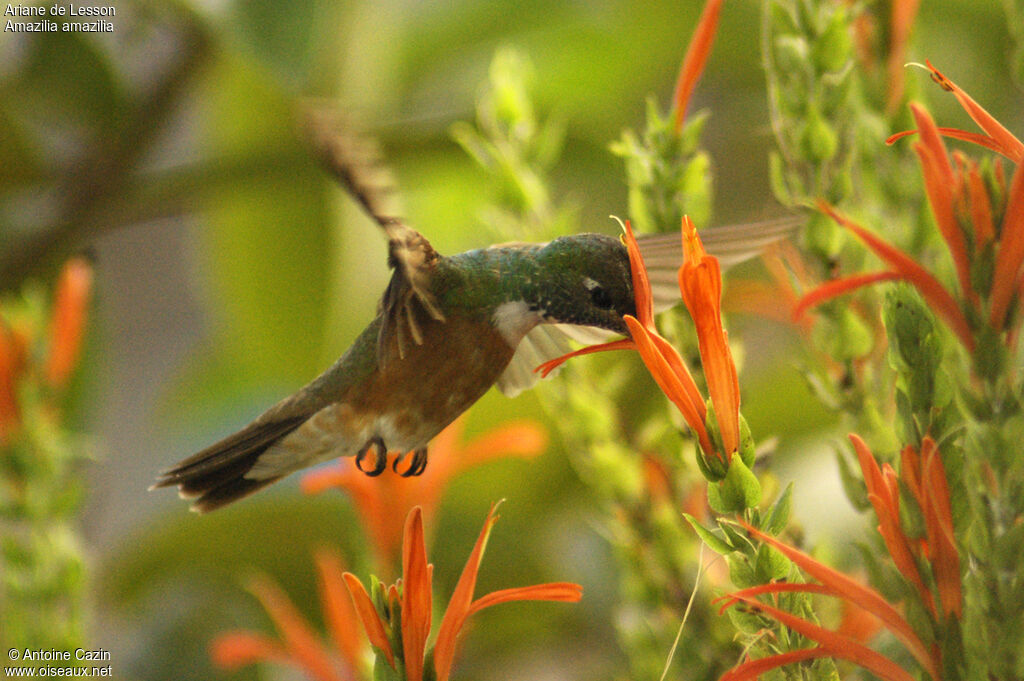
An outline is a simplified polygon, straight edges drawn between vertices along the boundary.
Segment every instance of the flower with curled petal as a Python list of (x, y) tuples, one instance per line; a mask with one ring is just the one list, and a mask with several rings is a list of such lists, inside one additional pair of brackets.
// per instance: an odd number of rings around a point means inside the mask
[(552, 583), (500, 590), (475, 599), (473, 595), (480, 565), (490, 532), (497, 517), (492, 506), (443, 616), (432, 651), (427, 648), (432, 616), (432, 567), (427, 561), (421, 508), (415, 507), (406, 520), (403, 545), (403, 578), (389, 587), (374, 579), (369, 591), (354, 574), (345, 573), (344, 578), (368, 639), (378, 655), (378, 665), (382, 660), (405, 681), (422, 681), (427, 678), (437, 681), (447, 681), (452, 667), (457, 639), (469, 617), (483, 609), (502, 603), (514, 601), (549, 601), (576, 602), (582, 597), (582, 587), (569, 583)]

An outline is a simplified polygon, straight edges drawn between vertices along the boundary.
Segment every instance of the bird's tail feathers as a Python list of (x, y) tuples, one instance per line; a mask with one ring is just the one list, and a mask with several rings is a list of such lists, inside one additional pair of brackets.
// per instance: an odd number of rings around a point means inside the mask
[(302, 416), (266, 422), (256, 421), (240, 431), (218, 442), (162, 472), (150, 489), (177, 486), (181, 497), (194, 499), (191, 510), (201, 513), (209, 512), (242, 498), (274, 482), (284, 475), (255, 479), (246, 477), (262, 454), (272, 445), (301, 425), (306, 419)]

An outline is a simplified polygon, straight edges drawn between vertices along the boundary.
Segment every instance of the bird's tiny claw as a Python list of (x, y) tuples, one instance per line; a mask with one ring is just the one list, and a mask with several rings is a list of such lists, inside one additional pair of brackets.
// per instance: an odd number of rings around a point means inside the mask
[[(427, 448), (423, 447), (413, 452), (413, 459), (409, 467), (405, 472), (401, 473), (402, 477), (410, 477), (422, 475), (426, 468), (427, 460)], [(393, 469), (397, 472), (397, 468)], [(397, 460), (395, 463), (397, 467)]]
[[(362, 472), (371, 477), (379, 476), (383, 472), (387, 466), (387, 449), (381, 437), (377, 436), (368, 441), (358, 452), (355, 458), (356, 467)], [(375, 463), (373, 468), (368, 470), (363, 468), (363, 461), (372, 449), (375, 456)]]

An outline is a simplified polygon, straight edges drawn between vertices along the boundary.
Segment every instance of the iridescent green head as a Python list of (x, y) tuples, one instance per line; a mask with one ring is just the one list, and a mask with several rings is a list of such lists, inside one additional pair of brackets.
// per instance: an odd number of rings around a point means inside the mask
[(542, 248), (536, 257), (540, 268), (550, 279), (542, 297), (536, 304), (548, 322), (564, 323), (593, 326), (628, 335), (628, 330), (622, 318), (624, 314), (636, 315), (633, 289), (627, 250), (618, 238), (597, 234), (580, 234), (557, 238)]

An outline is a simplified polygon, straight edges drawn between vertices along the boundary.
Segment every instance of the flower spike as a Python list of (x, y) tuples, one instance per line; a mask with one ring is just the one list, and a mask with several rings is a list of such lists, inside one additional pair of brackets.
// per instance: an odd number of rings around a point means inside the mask
[(719, 681), (756, 681), (763, 673), (788, 664), (832, 656), (830, 652), (820, 646), (815, 648), (802, 649), (746, 661), (722, 675)]
[(736, 595), (736, 600), (744, 602), (755, 610), (778, 621), (799, 634), (818, 643), (821, 647), (811, 650), (820, 650), (828, 656), (853, 662), (866, 669), (886, 681), (916, 681), (914, 676), (891, 660), (854, 640), (748, 596)]
[(808, 574), (837, 593), (844, 599), (858, 604), (865, 610), (879, 618), (884, 624), (906, 647), (935, 680), (939, 678), (938, 665), (927, 648), (904, 617), (877, 592), (834, 569), (827, 566), (808, 555), (764, 533), (741, 521), (741, 523), (750, 534), (780, 551)]

